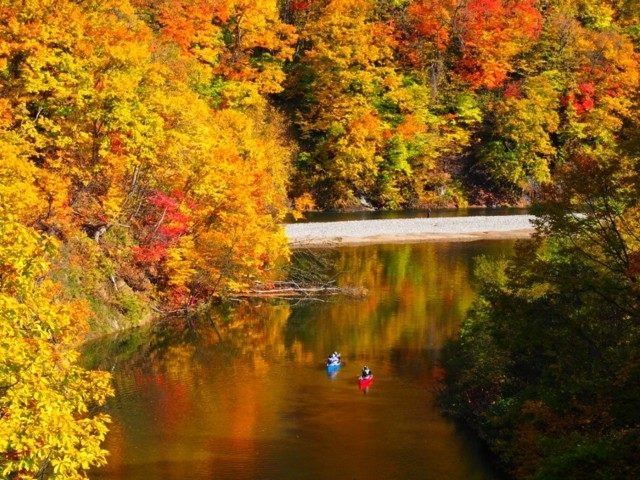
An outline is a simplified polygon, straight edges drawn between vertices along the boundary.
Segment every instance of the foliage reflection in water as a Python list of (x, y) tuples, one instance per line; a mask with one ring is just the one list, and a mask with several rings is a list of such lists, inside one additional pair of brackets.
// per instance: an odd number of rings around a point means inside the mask
[[(456, 333), (461, 319), (474, 297), (470, 274), (476, 254), (495, 256), (509, 253), (513, 242), (473, 242), (367, 246), (341, 249), (331, 252), (341, 285), (362, 285), (370, 291), (368, 297), (298, 304), (241, 304), (218, 317), (219, 334), (206, 317), (194, 321), (191, 329), (180, 319), (91, 347), (94, 355), (102, 355), (101, 365), (113, 368), (117, 395), (110, 408), (114, 420), (106, 445), (111, 453), (108, 466), (92, 473), (91, 478), (118, 479), (300, 479), (352, 478), (381, 479), (492, 479), (476, 447), (441, 416), (434, 402), (438, 376), (437, 357), (444, 342)], [(340, 350), (346, 364), (332, 377), (328, 377), (323, 361), (332, 350)], [(375, 383), (365, 392), (359, 390), (356, 378), (365, 362), (375, 371)]]

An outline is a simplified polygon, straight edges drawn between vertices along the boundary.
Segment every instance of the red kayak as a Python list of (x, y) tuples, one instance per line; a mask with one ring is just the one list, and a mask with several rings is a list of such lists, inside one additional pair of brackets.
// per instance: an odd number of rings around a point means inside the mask
[(365, 377), (360, 376), (358, 379), (360, 389), (364, 389), (370, 387), (373, 382), (373, 374), (372, 374)]

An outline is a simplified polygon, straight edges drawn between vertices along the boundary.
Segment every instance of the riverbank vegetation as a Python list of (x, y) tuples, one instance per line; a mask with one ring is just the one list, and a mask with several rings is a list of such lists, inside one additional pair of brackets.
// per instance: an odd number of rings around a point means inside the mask
[[(97, 332), (139, 323), (149, 317), (152, 308), (168, 311), (245, 287), (258, 278), (268, 278), (270, 267), (287, 257), (286, 239), (279, 226), (285, 211), (289, 148), (283, 134), (283, 123), (265, 96), (281, 89), (283, 61), (293, 55), (294, 29), (280, 20), (275, 3), (231, 2), (223, 5), (171, 2), (137, 3), (117, 0), (102, 2), (42, 1), (4, 1), (0, 7), (0, 292), (3, 336), (0, 365), (0, 452), (2, 478), (81, 478), (91, 466), (105, 461), (99, 443), (104, 437), (108, 418), (94, 411), (110, 392), (107, 374), (85, 372), (76, 366), (76, 348), (87, 335), (86, 322)], [(238, 16), (247, 15), (240, 37), (224, 42)], [(265, 61), (253, 57), (259, 50)]]
[[(88, 413), (110, 393), (105, 376), (77, 370), (74, 350), (87, 334), (140, 324), (159, 312), (188, 308), (211, 297), (223, 297), (272, 278), (277, 265), (289, 257), (280, 223), (288, 209), (373, 207), (382, 208), (514, 203), (530, 200), (544, 189), (568, 196), (567, 171), (598, 178), (611, 174), (611, 188), (632, 192), (628, 175), (636, 166), (628, 152), (637, 151), (639, 23), (637, 1), (503, 0), (316, 0), (110, 0), (103, 2), (4, 0), (0, 5), (0, 287), (3, 336), (0, 366), (0, 431), (3, 477), (62, 475), (71, 478), (104, 458), (95, 440), (103, 436), (107, 417)], [(575, 212), (592, 197), (579, 196), (563, 206)], [(619, 217), (593, 213), (594, 229)], [(595, 265), (609, 260), (607, 242), (592, 260)], [(27, 416), (34, 428), (16, 429)], [(609, 191), (615, 212), (622, 200)], [(47, 452), (64, 452), (66, 464)], [(50, 413), (66, 412), (64, 421)], [(549, 234), (560, 230), (550, 221)], [(624, 245), (625, 256), (635, 247)]]
[(639, 152), (634, 148), (630, 155), (622, 151), (605, 161), (586, 155), (563, 169), (560, 183), (546, 191), (546, 201), (539, 206), (538, 236), (534, 241), (521, 244), (514, 259), (497, 264), (482, 261), (478, 268), (481, 292), (462, 327), (459, 339), (445, 350), (443, 362), (447, 371), (446, 389), (442, 401), (449, 412), (472, 428), (498, 457), (503, 467), (516, 478), (551, 479), (610, 479), (637, 478), (640, 474), (640, 416), (635, 406), (640, 396), (640, 204)]

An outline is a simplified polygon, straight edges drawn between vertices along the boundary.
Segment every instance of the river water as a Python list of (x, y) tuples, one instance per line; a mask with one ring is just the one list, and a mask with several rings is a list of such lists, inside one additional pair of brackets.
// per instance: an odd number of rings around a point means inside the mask
[(451, 208), (433, 209), (408, 209), (396, 211), (388, 210), (359, 211), (347, 212), (334, 212), (330, 211), (314, 212), (306, 212), (302, 218), (296, 221), (292, 218), (288, 218), (288, 222), (293, 223), (322, 222), (364, 220), (393, 219), (426, 218), (465, 217), (470, 216), (493, 216), (516, 215), (525, 215), (529, 213), (528, 208), (514, 207), (498, 207), (494, 208), (478, 207), (473, 208), (463, 208), (455, 209)]
[[(511, 253), (511, 240), (461, 243), (432, 243), (351, 247), (323, 253), (334, 267), (340, 284), (366, 286), (370, 295), (359, 299), (327, 299), (321, 301), (241, 304), (221, 314), (206, 315), (192, 321), (177, 320), (128, 333), (92, 346), (92, 354), (102, 366), (112, 370), (117, 394), (108, 409), (113, 421), (105, 446), (110, 452), (108, 465), (90, 474), (93, 479), (234, 479), (360, 479), (481, 480), (494, 478), (476, 445), (442, 416), (435, 402), (441, 371), (436, 364), (443, 343), (456, 334), (462, 317), (474, 298), (472, 271), (474, 258), (479, 255), (494, 257)], [(324, 358), (337, 349), (347, 363), (331, 378), (323, 366)], [(364, 363), (374, 371), (374, 383), (366, 392), (359, 389), (356, 378)]]

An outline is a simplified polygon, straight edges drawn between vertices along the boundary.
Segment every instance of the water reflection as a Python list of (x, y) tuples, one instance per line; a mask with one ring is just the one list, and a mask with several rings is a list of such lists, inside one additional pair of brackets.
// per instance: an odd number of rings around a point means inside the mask
[[(181, 319), (96, 346), (102, 348), (103, 366), (113, 367), (117, 396), (109, 408), (114, 419), (106, 446), (111, 453), (108, 466), (91, 474), (92, 478), (125, 479), (328, 479), (491, 479), (474, 447), (443, 419), (434, 403), (434, 390), (439, 374), (435, 361), (444, 341), (456, 333), (461, 317), (475, 296), (469, 276), (475, 254), (499, 255), (511, 250), (512, 242), (475, 242), (451, 244), (386, 245), (346, 248), (335, 251), (333, 261), (342, 285), (364, 285), (371, 293), (365, 298), (292, 305), (242, 304), (216, 317), (218, 332), (206, 317), (197, 319), (191, 329)], [(357, 378), (364, 363), (375, 371), (375, 382), (363, 396)], [(328, 376), (325, 361), (331, 351), (341, 351), (344, 364), (335, 376)]]

